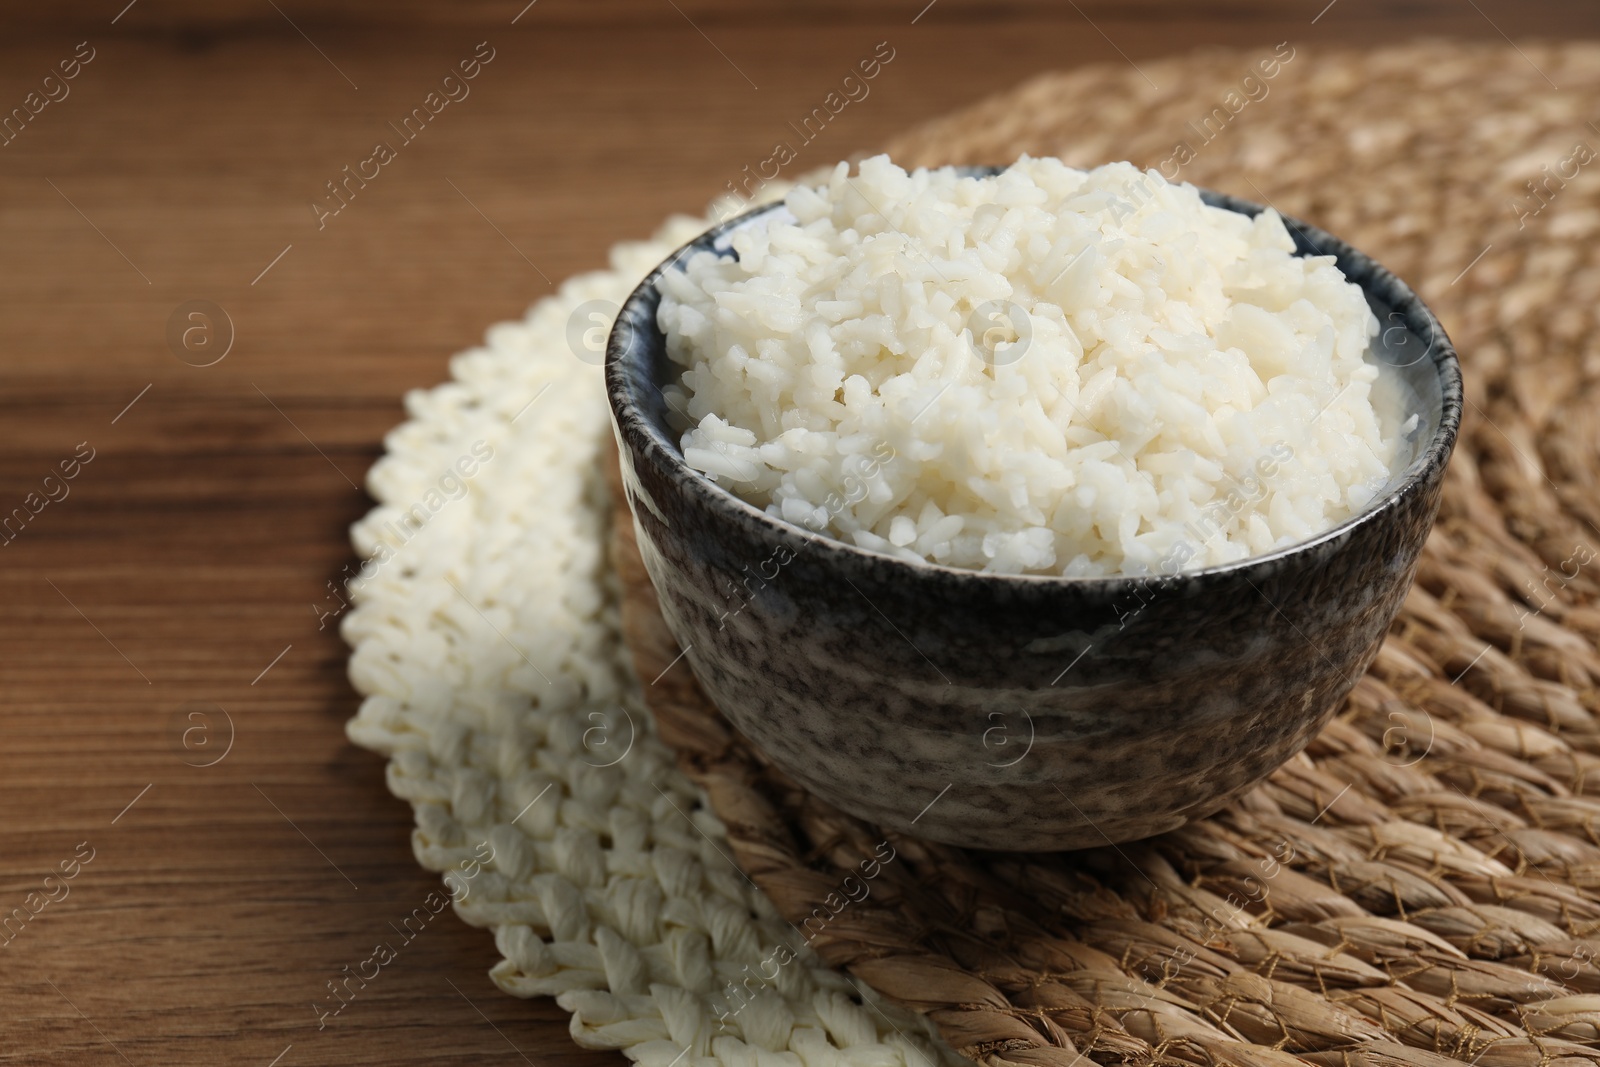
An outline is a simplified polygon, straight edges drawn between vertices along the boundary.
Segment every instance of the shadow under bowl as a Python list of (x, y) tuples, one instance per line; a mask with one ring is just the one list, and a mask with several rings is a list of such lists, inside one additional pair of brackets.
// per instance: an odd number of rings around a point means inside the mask
[[(1370, 663), (1405, 596), (1433, 521), (1461, 414), (1462, 386), (1457, 357), (1439, 322), (1408, 287), (1371, 259), (1321, 230), (1284, 218), (1301, 255), (1333, 255), (1345, 276), (1364, 291), (1383, 329), (1371, 357), (1387, 366), (1421, 424), (1409, 435), (1410, 457), (1364, 511), (1308, 541), (1227, 565), (1168, 576), (1088, 578), (988, 574), (908, 562), (840, 542), (769, 516), (685, 464), (661, 389), (679, 376), (657, 324), (657, 279), (699, 249), (731, 256), (730, 234), (786, 210), (775, 205), (756, 209), (702, 235), (645, 279), (623, 306), (607, 345), (606, 382), (639, 547), (667, 624), (706, 695), (766, 756), (811, 792), (853, 816), (944, 843), (980, 849), (1061, 850), (1126, 841), (1165, 832), (1218, 810), (1300, 751), (1326, 722)], [(1203, 191), (1206, 202), (1253, 217), (1261, 206)]]

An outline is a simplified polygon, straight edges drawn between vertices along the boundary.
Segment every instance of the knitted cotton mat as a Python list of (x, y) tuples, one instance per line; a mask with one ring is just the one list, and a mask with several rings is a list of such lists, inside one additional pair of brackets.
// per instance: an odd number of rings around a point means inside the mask
[[(490, 971), (498, 987), (516, 996), (556, 995), (580, 1046), (619, 1049), (649, 1067), (925, 1067), (956, 1059), (921, 1017), (886, 1003), (803, 948), (776, 962), (791, 936), (764, 896), (728, 857), (725, 833), (655, 733), (619, 638), (617, 584), (607, 564), (608, 502), (600, 471), (612, 441), (597, 352), (611, 313), (643, 276), (712, 220), (677, 218), (649, 241), (615, 247), (611, 270), (572, 278), (519, 322), (493, 326), (484, 345), (454, 357), (451, 383), (405, 397), (409, 420), (386, 436), (386, 453), (367, 475), (376, 506), (351, 532), (365, 565), (349, 584), (355, 606), (342, 623), (353, 685), (366, 697), (347, 730), (353, 741), (389, 757), (387, 785), (414, 808), (413, 852), (423, 867), (443, 874), (459, 917), (492, 931), (503, 960)], [(761, 972), (759, 994), (726, 1019), (718, 991)]]
[[(1468, 366), (1468, 417), (1417, 591), (1373, 671), (1311, 750), (1227, 813), (1154, 842), (1065, 856), (974, 855), (881, 834), (793, 790), (696, 699), (672, 647), (659, 644), (637, 581), (630, 583), (642, 686), (618, 635), (619, 584), (605, 557), (608, 499), (598, 471), (611, 438), (590, 336), (635, 282), (708, 221), (675, 219), (653, 240), (614, 249), (612, 270), (578, 278), (453, 361), (453, 382), (406, 397), (408, 415), (367, 480), (378, 507), (352, 531), (365, 563), (344, 626), (353, 684), (366, 696), (349, 734), (389, 758), (389, 788), (414, 806), (418, 862), (443, 874), (463, 920), (492, 930), (503, 959), (490, 974), (510, 994), (558, 996), (580, 1045), (617, 1048), (646, 1064), (929, 1066), (960, 1050), (993, 1063), (1438, 1063), (1525, 1064), (1599, 1062), (1600, 1002), (1569, 995), (1600, 992), (1600, 848), (1585, 780), (1597, 761), (1595, 568), (1576, 548), (1597, 544), (1595, 360), (1586, 345), (1600, 283), (1588, 241), (1600, 226), (1596, 177), (1572, 165), (1600, 84), (1600, 52), (1588, 47), (1485, 49), (1438, 45), (1350, 56), (1299, 49), (1264, 79), (1270, 48), (1050, 77), (904, 138), (892, 149), (902, 162), (1007, 162), (1024, 148), (1087, 164), (1124, 157), (1155, 165), (1182, 157), (1177, 177), (1273, 204), (1341, 234), (1399, 271), (1440, 311)], [(857, 902), (844, 877), (879, 855), (870, 893)], [(807, 947), (794, 930), (821, 905), (829, 919)], [(662, 736), (641, 704), (641, 689), (655, 702)]]
[[(1058, 155), (1078, 166), (1126, 157), (1184, 180), (1272, 205), (1343, 236), (1406, 278), (1439, 313), (1467, 369), (1467, 416), (1418, 579), (1375, 664), (1311, 748), (1218, 816), (1149, 841), (1070, 854), (984, 854), (924, 843), (853, 820), (805, 793), (765, 762), (704, 700), (661, 621), (625, 520), (617, 524), (627, 636), (659, 727), (725, 826), (730, 854), (820, 957), (930, 1019), (958, 1052), (995, 1065), (1137, 1064), (1600, 1064), (1600, 609), (1600, 417), (1600, 347), (1594, 339), (1600, 287), (1600, 162), (1600, 46), (1472, 47), (1437, 44), (1358, 54), (1320, 54), (1305, 46), (1106, 66), (1042, 78), (902, 138), (889, 149), (900, 164), (1004, 164), (1022, 152)], [(842, 890), (883, 843), (894, 852), (859, 898)], [(986, 723), (974, 725), (974, 759), (981, 757)]]

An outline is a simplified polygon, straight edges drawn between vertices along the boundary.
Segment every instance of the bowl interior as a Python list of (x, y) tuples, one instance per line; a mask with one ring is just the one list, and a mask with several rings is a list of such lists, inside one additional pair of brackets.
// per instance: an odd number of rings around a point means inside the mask
[[(1386, 505), (1448, 458), (1459, 423), (1462, 395), (1459, 367), (1454, 349), (1437, 320), (1412, 290), (1374, 260), (1328, 233), (1287, 216), (1281, 216), (1301, 256), (1332, 256), (1347, 279), (1361, 287), (1380, 327), (1365, 358), (1381, 369), (1373, 393), (1396, 424), (1384, 427), (1402, 438), (1394, 474), (1361, 510), (1338, 525), (1303, 542), (1239, 561), (1184, 573), (1190, 577), (1267, 560), (1338, 535)], [(636, 419), (650, 446), (672, 465), (681, 485), (712, 494), (750, 519), (848, 553), (861, 553), (914, 568), (966, 575), (981, 573), (901, 560), (784, 522), (753, 506), (684, 462), (678, 433), (671, 428), (664, 387), (677, 381), (681, 368), (668, 357), (664, 335), (657, 324), (658, 278), (668, 270), (679, 270), (688, 256), (704, 251), (737, 258), (732, 242), (737, 231), (774, 221), (795, 221), (782, 202), (755, 208), (716, 227), (687, 244), (640, 283), (621, 311), (607, 347), (607, 385), (619, 426)], [(1204, 202), (1252, 217), (1266, 209), (1260, 204), (1201, 189)], [(1070, 578), (1056, 575), (1008, 575), (992, 577), (1026, 581), (1115, 582), (1129, 577)], [(1001, 167), (956, 168), (975, 177), (1000, 173)], [(1412, 415), (1416, 424), (1400, 432)]]

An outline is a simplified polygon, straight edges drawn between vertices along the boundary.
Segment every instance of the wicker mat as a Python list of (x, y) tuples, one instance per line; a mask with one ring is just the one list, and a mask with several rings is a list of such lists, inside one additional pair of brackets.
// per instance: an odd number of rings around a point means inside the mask
[[(1361, 54), (1318, 52), (1305, 43), (1048, 76), (903, 137), (889, 148), (900, 163), (1005, 163), (1023, 152), (1058, 155), (1079, 166), (1123, 157), (1296, 214), (1354, 242), (1408, 279), (1441, 315), (1467, 366), (1467, 418), (1417, 584), (1374, 666), (1311, 748), (1225, 812), (1152, 841), (1065, 855), (976, 854), (883, 832), (813, 799), (764, 762), (701, 696), (662, 624), (624, 522), (616, 524), (629, 641), (661, 730), (726, 826), (737, 861), (790, 922), (806, 926), (821, 958), (932, 1018), (953, 1047), (984, 1063), (1387, 1064), (1600, 1064), (1600, 629), (1600, 491), (1600, 347), (1593, 342), (1600, 277), (1594, 243), (1600, 221), (1600, 46), (1489, 47), (1431, 44)], [(840, 907), (839, 888), (886, 836), (895, 851), (862, 900)]]

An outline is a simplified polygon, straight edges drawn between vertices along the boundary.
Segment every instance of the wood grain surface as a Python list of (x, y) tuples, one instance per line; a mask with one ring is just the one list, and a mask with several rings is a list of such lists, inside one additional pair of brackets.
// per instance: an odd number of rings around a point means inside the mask
[[(312, 1004), (439, 883), (410, 856), (411, 813), (384, 789), (382, 760), (349, 744), (342, 727), (355, 708), (327, 586), (353, 558), (345, 530), (371, 503), (359, 487), (408, 391), (443, 380), (449, 356), (574, 272), (601, 266), (609, 243), (649, 232), (667, 212), (695, 209), (755, 162), (882, 40), (896, 57), (796, 160), (804, 168), (871, 148), (896, 131), (1047, 69), (1141, 59), (1202, 45), (1253, 46), (1289, 39), (1315, 50), (1435, 32), (1489, 38), (1600, 33), (1593, 5), (1423, 2), (1386, 16), (1377, 2), (976, 6), (966, 0), (842, 5), (616, 2), (310, 5), (112, 0), (67, 11), (17, 5), (0, 46), (0, 117), (64, 86), (0, 148), (0, 516), (14, 516), (0, 539), (4, 731), (0, 744), (0, 919), (30, 905), (38, 912), (0, 935), (0, 1062), (26, 1064), (601, 1064), (621, 1057), (575, 1049), (552, 1001), (521, 1002), (497, 992), (484, 974), (496, 957), (489, 936), (443, 914), (339, 1016), (320, 1029)], [(431, 91), (484, 41), (494, 51), (465, 98), (448, 106), (321, 227), (310, 203)], [(173, 317), (191, 300), (217, 304), (232, 325), (173, 344)], [(44, 82), (87, 43), (92, 56), (69, 82)]]

